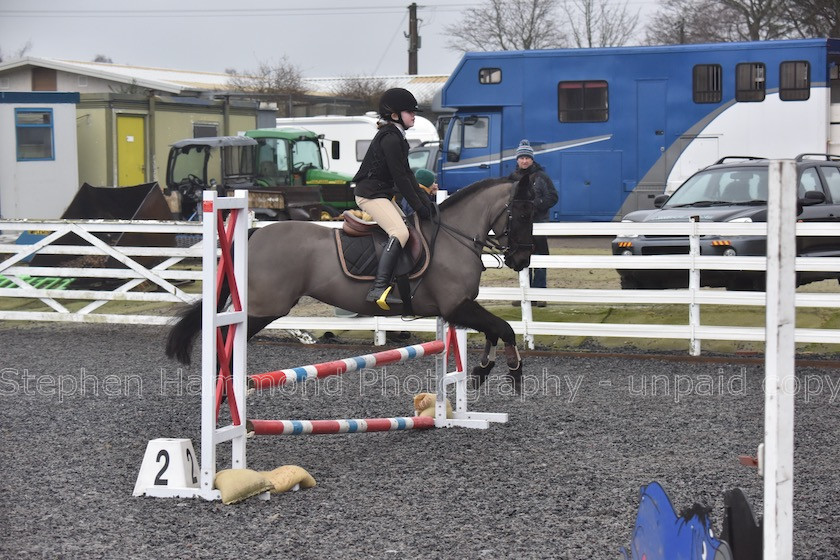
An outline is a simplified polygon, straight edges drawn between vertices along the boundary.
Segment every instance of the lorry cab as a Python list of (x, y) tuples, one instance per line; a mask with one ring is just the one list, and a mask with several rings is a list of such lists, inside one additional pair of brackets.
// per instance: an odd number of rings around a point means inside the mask
[[(441, 156), (443, 164), (438, 168), (446, 168), (447, 184), (460, 187), (483, 179), (502, 175), (501, 163), (505, 158), (501, 148), (501, 113), (493, 111), (471, 112), (462, 116), (456, 116), (450, 121)], [(514, 158), (513, 149), (506, 159)]]

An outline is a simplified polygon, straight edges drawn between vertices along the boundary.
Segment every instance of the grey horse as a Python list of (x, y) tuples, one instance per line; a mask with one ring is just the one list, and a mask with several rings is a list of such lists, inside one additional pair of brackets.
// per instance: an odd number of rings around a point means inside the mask
[[(473, 387), (480, 387), (494, 366), (496, 346), (500, 338), (504, 343), (507, 364), (516, 388), (521, 384), (522, 364), (511, 325), (476, 303), (483, 266), (480, 254), (488, 248), (502, 254), (506, 265), (517, 272), (528, 266), (533, 248), (533, 191), (525, 178), (517, 183), (504, 179), (486, 179), (459, 190), (440, 204), (438, 213), (429, 220), (421, 222), (421, 230), (431, 250), (431, 257), (426, 272), (418, 279), (412, 280), (412, 308), (414, 316), (440, 316), (451, 324), (473, 329), (486, 336), (484, 353), (478, 366), (473, 369), (471, 383)], [(252, 232), (248, 245), (248, 340), (274, 320), (288, 314), (302, 296), (310, 296), (322, 302), (362, 315), (390, 316), (403, 314), (402, 306), (396, 305), (386, 311), (364, 300), (370, 284), (344, 275), (336, 246), (334, 230), (308, 222), (288, 221), (273, 224)], [(201, 301), (186, 308), (168, 334), (166, 355), (188, 365), (194, 340), (201, 329)], [(220, 302), (225, 302), (229, 293), (226, 283), (222, 286)]]

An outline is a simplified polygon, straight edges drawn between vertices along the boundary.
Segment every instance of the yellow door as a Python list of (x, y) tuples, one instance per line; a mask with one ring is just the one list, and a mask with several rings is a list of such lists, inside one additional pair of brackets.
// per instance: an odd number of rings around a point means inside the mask
[(145, 171), (145, 157), (146, 153), (145, 146), (145, 117), (139, 116), (118, 115), (117, 120), (117, 154), (118, 176), (118, 186), (129, 186), (141, 184), (146, 182)]

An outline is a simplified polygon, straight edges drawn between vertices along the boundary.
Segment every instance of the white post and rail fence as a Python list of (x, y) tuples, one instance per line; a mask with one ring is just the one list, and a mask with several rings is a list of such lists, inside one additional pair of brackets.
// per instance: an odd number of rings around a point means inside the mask
[[(0, 221), (4, 242), (0, 243), (0, 303), (0, 320), (43, 321), (165, 325), (173, 318), (178, 304), (194, 302), (199, 296), (188, 284), (201, 282), (201, 243), (188, 247), (126, 247), (109, 245), (96, 236), (116, 232), (166, 233), (200, 238), (201, 224), (181, 222), (75, 221), (48, 220), (44, 221)], [(520, 272), (519, 287), (480, 285), (478, 302), (522, 300), (521, 320), (510, 321), (513, 328), (533, 349), (535, 336), (606, 337), (686, 340), (691, 354), (699, 355), (702, 340), (765, 341), (765, 327), (703, 324), (700, 311), (705, 305), (765, 307), (766, 292), (728, 291), (700, 288), (698, 280), (701, 270), (766, 270), (767, 258), (754, 256), (711, 256), (690, 254), (638, 256), (604, 255), (603, 250), (594, 254), (533, 256), (531, 266), (554, 269), (560, 275), (564, 269), (628, 269), (689, 271), (690, 283), (687, 289), (649, 290), (592, 289), (587, 287), (538, 289), (527, 287), (528, 270)], [(687, 235), (695, 239), (704, 235), (767, 235), (767, 223), (685, 223), (657, 224), (617, 223), (558, 223), (534, 225), (537, 234), (568, 238), (600, 236), (607, 250), (612, 236), (620, 234)], [(531, 308), (532, 300), (581, 306), (638, 305), (685, 305), (685, 323), (679, 324), (564, 322), (535, 320)], [(435, 319), (420, 319), (407, 322), (398, 317), (338, 317), (330, 316), (287, 316), (272, 323), (268, 328), (296, 331), (371, 331), (374, 344), (384, 344), (387, 331), (436, 332)], [(122, 264), (118, 268), (30, 266), (26, 261), (36, 254), (88, 257), (105, 255)], [(840, 287), (837, 293), (791, 293), (797, 308), (840, 308)], [(794, 338), (797, 343), (840, 344), (840, 329), (820, 328), (795, 328)], [(828, 271), (840, 274), (840, 257), (797, 257), (794, 264), (799, 271)], [(840, 237), (840, 223), (795, 223), (796, 235)], [(37, 231), (48, 235), (33, 245), (18, 245), (13, 241), (21, 232)], [(62, 245), (53, 243), (69, 233), (77, 234), (84, 244)], [(78, 280), (109, 280), (108, 290), (93, 289)], [(145, 268), (137, 262), (143, 258), (156, 258), (157, 264)], [(486, 267), (499, 266), (495, 258), (484, 256)], [(337, 227), (341, 222), (323, 222), (324, 227)]]

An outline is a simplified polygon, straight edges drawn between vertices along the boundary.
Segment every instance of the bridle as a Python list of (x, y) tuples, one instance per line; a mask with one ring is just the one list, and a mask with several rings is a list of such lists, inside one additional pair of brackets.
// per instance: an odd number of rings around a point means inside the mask
[[(504, 232), (483, 241), (441, 221), (439, 213), (433, 216), (432, 220), (436, 225), (438, 229), (443, 229), (459, 242), (468, 247), (479, 256), (483, 253), (489, 254), (497, 259), (500, 267), (509, 256), (519, 251), (526, 250), (533, 252), (533, 239), (531, 233), (513, 229), (512, 225), (516, 219), (523, 219), (529, 216), (533, 216), (533, 200), (515, 199), (517, 188), (514, 187), (506, 204), (493, 218), (490, 223), (495, 224), (503, 214), (507, 213)], [(499, 239), (505, 239), (506, 243), (501, 243)], [(433, 239), (438, 234), (436, 230)]]

